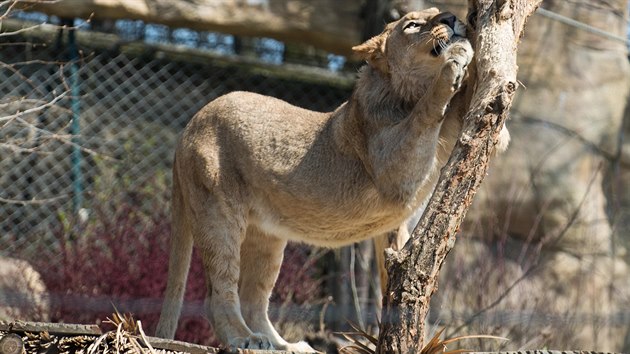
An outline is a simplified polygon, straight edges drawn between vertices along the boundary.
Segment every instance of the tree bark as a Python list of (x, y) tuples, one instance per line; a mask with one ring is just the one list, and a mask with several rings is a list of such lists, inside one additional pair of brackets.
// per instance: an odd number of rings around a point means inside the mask
[(470, 101), (461, 134), (448, 162), (442, 170), (437, 186), (422, 217), (416, 226), (410, 240), (400, 252), (389, 251), (386, 257), (386, 265), (390, 279), (383, 301), (383, 311), (377, 353), (420, 353), (423, 346), (424, 334), (424, 321), (428, 313), (430, 298), (437, 289), (437, 279), (445, 257), (454, 245), (456, 234), (476, 191), (486, 174), (488, 164), (518, 85), (516, 78), (517, 67), (516, 60), (517, 46), (527, 19), (537, 8), (542, 0), (469, 0), (469, 19), (473, 18), (476, 27), (471, 39), (476, 54), (470, 74), (474, 84), (468, 86)]

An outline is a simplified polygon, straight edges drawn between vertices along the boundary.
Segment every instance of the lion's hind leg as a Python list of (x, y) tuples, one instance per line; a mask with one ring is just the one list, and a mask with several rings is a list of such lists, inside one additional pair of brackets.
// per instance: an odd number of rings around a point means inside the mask
[(278, 275), (283, 258), (284, 249), (287, 241), (265, 235), (251, 226), (247, 231), (246, 237), (241, 247), (241, 257), (239, 287), (239, 294), (243, 316), (248, 326), (254, 331), (262, 333), (270, 337), (274, 346), (278, 349), (286, 343), (270, 323), (267, 312), (271, 293)]
[(314, 351), (306, 342), (288, 343), (280, 336), (271, 323), (268, 316), (269, 299), (278, 276), (283, 259), (284, 251), (287, 241), (263, 233), (254, 227), (249, 227), (246, 237), (241, 247), (241, 263), (239, 285), (242, 312), (247, 325), (254, 331), (266, 335), (272, 342), (273, 346), (277, 349), (293, 351)]
[(208, 307), (208, 314), (213, 326), (214, 331), (219, 340), (231, 348), (268, 349), (273, 349), (271, 342), (267, 336), (255, 333), (248, 327), (242, 316), (238, 288), (238, 284), (240, 265), (240, 247), (245, 234), (247, 222), (247, 213), (243, 203), (238, 202), (238, 196), (232, 195), (214, 195), (223, 193), (217, 191), (213, 194), (203, 187), (194, 192), (194, 201), (192, 210), (193, 234), (195, 244), (200, 252), (205, 269), (208, 292), (206, 303)]

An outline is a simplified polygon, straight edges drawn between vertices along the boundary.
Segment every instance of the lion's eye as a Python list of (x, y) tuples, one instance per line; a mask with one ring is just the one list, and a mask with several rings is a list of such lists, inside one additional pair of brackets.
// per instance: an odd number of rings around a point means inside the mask
[(405, 25), (403, 29), (404, 30), (419, 28), (421, 25), (420, 23), (412, 21), (411, 21), (406, 24)]

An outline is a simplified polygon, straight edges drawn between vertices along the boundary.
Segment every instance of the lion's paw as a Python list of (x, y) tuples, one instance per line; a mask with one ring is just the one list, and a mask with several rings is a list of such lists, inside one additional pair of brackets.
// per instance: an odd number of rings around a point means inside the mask
[(304, 341), (299, 341), (301, 342), (293, 343), (288, 343), (286, 346), (285, 350), (289, 351), (300, 352), (309, 353), (313, 353), (317, 352), (316, 350), (312, 348), (309, 344)]
[(450, 45), (445, 51), (445, 56), (447, 60), (451, 60), (456, 62), (460, 66), (465, 68), (472, 60), (474, 53), (472, 46), (468, 40), (459, 40)]
[(468, 40), (460, 40), (449, 46), (445, 51), (444, 55), (446, 59), (445, 65), (450, 71), (451, 75), (450, 79), (453, 89), (456, 90), (461, 86), (461, 83), (465, 75), (467, 66), (469, 65), (473, 58), (474, 52), (470, 43)]
[(247, 337), (237, 337), (230, 339), (228, 345), (230, 351), (236, 351), (236, 349), (254, 349), (271, 350), (275, 349), (268, 337), (262, 334), (253, 334)]

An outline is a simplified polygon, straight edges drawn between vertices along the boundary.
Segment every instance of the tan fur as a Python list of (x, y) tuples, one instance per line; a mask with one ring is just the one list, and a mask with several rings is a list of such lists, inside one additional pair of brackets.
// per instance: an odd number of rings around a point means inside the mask
[[(225, 344), (233, 347), (296, 350), (310, 350), (306, 343), (288, 343), (277, 334), (267, 317), (268, 300), (279, 270), (287, 240), (327, 247), (337, 247), (370, 238), (398, 228), (420, 205), (432, 191), (439, 169), (445, 162), (459, 132), (462, 112), (458, 91), (473, 53), (468, 40), (453, 36), (453, 29), (444, 24), (452, 15), (430, 9), (409, 14), (388, 26), (383, 33), (354, 48), (369, 64), (361, 70), (355, 90), (349, 100), (331, 113), (319, 113), (296, 107), (274, 98), (246, 92), (235, 92), (218, 98), (202, 109), (188, 124), (177, 147), (173, 172), (173, 230), (167, 292), (156, 335), (172, 339), (177, 325), (193, 242), (199, 250), (206, 269), (209, 315), (217, 337)], [(438, 57), (430, 53), (438, 44), (436, 36), (449, 44)], [(459, 35), (464, 35), (464, 25), (459, 22), (453, 26)], [(405, 28), (411, 21), (419, 26)]]

